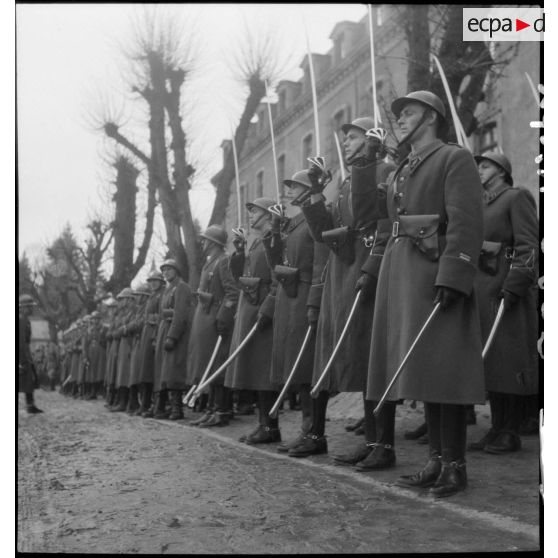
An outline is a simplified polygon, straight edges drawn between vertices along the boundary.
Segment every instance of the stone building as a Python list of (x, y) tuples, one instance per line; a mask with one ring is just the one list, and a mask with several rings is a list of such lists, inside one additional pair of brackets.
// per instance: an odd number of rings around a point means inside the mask
[[(538, 200), (538, 182), (536, 157), (539, 153), (538, 130), (530, 126), (530, 122), (539, 120), (539, 111), (525, 75), (526, 71), (537, 85), (540, 75), (540, 43), (520, 42), (517, 46), (517, 54), (504, 70), (504, 75), (492, 83), (487, 78), (485, 100), (478, 105), (476, 115), (480, 125), (469, 140), (474, 154), (500, 147), (513, 163), (515, 184), (528, 187)], [(340, 174), (335, 134), (342, 140), (341, 125), (359, 116), (372, 115), (372, 89), (368, 19), (366, 15), (360, 22), (343, 21), (336, 24), (330, 34), (332, 45), (327, 54), (313, 54), (314, 73), (316, 78), (319, 113), (319, 154), (324, 156), (328, 167), (335, 171), (334, 179), (325, 192), (328, 197), (339, 182)], [(307, 157), (317, 155), (317, 140), (315, 136), (309, 64), (306, 55), (300, 65), (304, 76), (297, 81), (279, 81), (271, 108), (275, 139), (279, 184), (295, 172), (308, 167)], [(391, 5), (373, 7), (375, 50), (376, 89), (381, 120), (386, 130), (398, 130), (389, 108), (392, 99), (406, 93), (407, 43)], [(260, 106), (252, 123), (239, 163), (241, 206), (247, 201), (263, 195), (275, 198), (277, 192), (267, 105), (264, 101)], [(237, 226), (237, 198), (233, 182), (226, 220), (227, 230)], [(221, 143), (225, 157), (231, 146), (230, 139)], [(510, 43), (500, 45), (494, 42), (491, 46), (495, 55), (498, 48), (508, 48)], [(243, 209), (243, 227), (247, 225), (247, 212)]]

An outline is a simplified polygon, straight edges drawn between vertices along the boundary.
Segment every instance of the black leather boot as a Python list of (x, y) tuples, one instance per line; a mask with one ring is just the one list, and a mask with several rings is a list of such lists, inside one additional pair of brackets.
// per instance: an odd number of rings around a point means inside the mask
[(327, 441), (325, 436), (319, 436), (309, 433), (303, 439), (301, 443), (288, 451), (288, 455), (292, 457), (302, 458), (307, 456), (328, 453)]
[(154, 410), (154, 417), (152, 418), (159, 419), (166, 419), (169, 417), (169, 413), (166, 409), (166, 406), (168, 394), (167, 390), (161, 390), (157, 399), (157, 405)]
[(128, 388), (124, 387), (119, 387), (118, 390), (119, 393), (118, 404), (108, 410), (111, 412), (125, 412), (127, 407), (128, 402), (129, 392)]
[(373, 451), (373, 445), (368, 443), (364, 442), (357, 446), (354, 450), (350, 452), (345, 454), (335, 455), (334, 460), (336, 463), (343, 464), (355, 465), (360, 462), (367, 458), (369, 454)]
[(126, 413), (130, 415), (135, 415), (137, 411), (140, 407), (138, 399), (138, 385), (134, 385), (129, 388), (129, 397), (127, 406)]
[(155, 393), (153, 396), (153, 401), (152, 403), (147, 410), (142, 415), (143, 418), (154, 418), (155, 409), (157, 408), (158, 404), (159, 393)]
[(435, 497), (447, 497), (464, 490), (467, 486), (467, 480), (466, 465), (464, 460), (454, 461), (448, 463), (442, 463), (442, 470), (440, 475), (432, 488), (430, 488), (429, 493)]
[(363, 416), (361, 419), (360, 419), (356, 422), (348, 425), (344, 427), (347, 432), (353, 432), (363, 425), (365, 420)]
[(468, 445), (468, 449), (474, 451), (480, 451), (484, 450), (485, 446), (490, 443), (494, 441), (498, 435), (498, 432), (491, 428), (479, 441), (473, 442)]
[(194, 426), (199, 426), (203, 423), (209, 420), (210, 420), (213, 415), (213, 411), (211, 410), (207, 410), (201, 417), (195, 420), (190, 422), (189, 425)]
[(169, 416), (169, 420), (179, 420), (184, 419), (183, 406), (181, 398), (181, 392), (174, 390), (170, 392), (171, 411)]
[(433, 486), (439, 477), (442, 469), (441, 455), (431, 455), (430, 459), (422, 470), (411, 475), (402, 475), (397, 479), (395, 484), (406, 487), (416, 487), (423, 488)]
[(140, 395), (139, 393), (140, 406), (136, 412), (136, 416), (141, 416), (148, 411), (151, 405), (152, 393), (152, 384), (148, 383), (142, 383), (140, 387)]
[(501, 430), (494, 438), (491, 442), (486, 444), (483, 448), (485, 452), (493, 454), (500, 454), (518, 451), (521, 449), (521, 440), (518, 434), (512, 431)]
[(230, 420), (230, 413), (226, 412), (219, 412), (214, 413), (206, 420), (200, 423), (198, 427), (202, 428), (219, 427), (228, 425)]
[(425, 421), (424, 423), (414, 430), (410, 431), (405, 431), (404, 436), (405, 439), (410, 440), (417, 440), (424, 436), (427, 432), (427, 426)]
[(269, 426), (260, 426), (260, 428), (254, 433), (248, 436), (245, 441), (246, 444), (252, 445), (264, 443), (273, 443), (281, 441), (281, 436), (279, 428), (273, 428)]
[(106, 400), (105, 407), (109, 408), (113, 406), (115, 402), (116, 395), (116, 391), (113, 385), (107, 387), (107, 395)]
[(374, 444), (370, 444), (373, 448), (366, 458), (356, 464), (356, 469), (361, 472), (365, 471), (374, 470), (386, 469), (394, 467), (396, 463), (396, 459), (395, 452), (392, 445), (386, 444), (372, 443)]

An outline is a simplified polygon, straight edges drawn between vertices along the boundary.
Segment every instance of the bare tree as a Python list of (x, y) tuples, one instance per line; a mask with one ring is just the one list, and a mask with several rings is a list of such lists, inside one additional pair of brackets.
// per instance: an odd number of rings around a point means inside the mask
[[(257, 34), (246, 26), (246, 41), (239, 54), (235, 57), (233, 66), (236, 70), (236, 77), (247, 88), (248, 92), (239, 122), (234, 133), (234, 139), (239, 159), (246, 140), (250, 122), (266, 93), (265, 84), (266, 80), (271, 85), (275, 83), (285, 71), (291, 62), (292, 56), (280, 43), (277, 36), (273, 33)], [(231, 186), (235, 176), (233, 153), (231, 148), (225, 157), (223, 168), (210, 180), (216, 189), (216, 198), (209, 224), (221, 224), (225, 221), (226, 211), (230, 196)]]

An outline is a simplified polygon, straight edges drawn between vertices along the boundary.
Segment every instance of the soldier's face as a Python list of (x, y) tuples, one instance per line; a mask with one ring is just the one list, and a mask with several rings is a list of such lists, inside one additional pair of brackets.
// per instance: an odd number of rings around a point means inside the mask
[[(416, 128), (426, 109), (424, 106), (419, 103), (411, 102), (404, 106), (397, 120), (397, 123), (404, 137)], [(413, 136), (415, 140), (419, 138), (426, 128), (426, 122), (416, 130)]]
[(489, 181), (494, 177), (500, 174), (504, 174), (500, 168), (496, 165), (490, 161), (483, 159), (478, 164), (478, 169), (481, 181), (483, 185)]
[(269, 222), (270, 218), (269, 214), (267, 212), (260, 208), (253, 206), (249, 211), (249, 221), (250, 227), (256, 230), (263, 230), (266, 222)]
[(365, 133), (362, 131), (355, 128), (350, 128), (344, 138), (343, 143), (344, 150), (346, 159), (350, 160), (353, 156), (361, 150), (364, 144), (365, 138)]
[(159, 288), (161, 286), (161, 282), (157, 280), (150, 280), (148, 281), (148, 285), (149, 287), (151, 292), (156, 292)]
[(285, 191), (285, 197), (289, 203), (293, 203), (291, 202), (296, 199), (307, 190), (304, 186), (294, 183), (290, 188), (286, 188)]
[(162, 273), (164, 277), (167, 282), (171, 282), (176, 278), (177, 274), (176, 270), (172, 267), (167, 266), (162, 269)]

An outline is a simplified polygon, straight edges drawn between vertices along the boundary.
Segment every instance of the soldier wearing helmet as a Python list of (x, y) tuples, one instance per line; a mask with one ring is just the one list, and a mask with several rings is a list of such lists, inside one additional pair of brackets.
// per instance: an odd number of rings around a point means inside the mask
[[(290, 383), (290, 391), (294, 396), (298, 393), (300, 398), (302, 417), (301, 431), (298, 437), (293, 440), (279, 444), (277, 448), (277, 452), (287, 452), (300, 443), (311, 427), (312, 421), (312, 406), (310, 392), (314, 358), (315, 328), (322, 291), (321, 278), (328, 255), (328, 250), (323, 244), (314, 242), (300, 205), (309, 197), (312, 184), (307, 169), (295, 173), (290, 180), (285, 180), (287, 205), (283, 219), (275, 221), (275, 225), (264, 235), (263, 240), (266, 249), (268, 262), (273, 272), (273, 280), (271, 290), (266, 299), (265, 305), (274, 305), (273, 330), (273, 346), (271, 356), (271, 381), (275, 384), (281, 385), (285, 383), (293, 366), (309, 327), (311, 332), (308, 343), (299, 361), (295, 376)], [(310, 326), (307, 315), (309, 307), (312, 307)]]
[(118, 347), (116, 355), (116, 372), (115, 376), (114, 387), (117, 393), (117, 399), (114, 405), (109, 408), (110, 412), (124, 412), (127, 408), (129, 397), (129, 389), (128, 385), (129, 381), (131, 364), (130, 359), (133, 339), (132, 338), (131, 323), (135, 315), (135, 298), (134, 291), (129, 287), (125, 287), (117, 296), (117, 300), (121, 300), (121, 305), (119, 317), (116, 326), (115, 336), (118, 340)]
[[(158, 326), (155, 354), (155, 373), (153, 390), (156, 396), (154, 414), (154, 418), (167, 418), (171, 420), (178, 420), (184, 418), (181, 396), (181, 391), (186, 390), (187, 360), (188, 340), (190, 332), (191, 318), (191, 311), (193, 304), (193, 298), (189, 285), (182, 280), (177, 262), (173, 259), (167, 259), (160, 266), (161, 271), (167, 283), (167, 287), (161, 297), (161, 320)], [(170, 399), (171, 410), (169, 415), (165, 408), (167, 399)]]
[(164, 291), (165, 283), (165, 279), (160, 271), (154, 270), (148, 275), (147, 282), (151, 293), (145, 307), (139, 350), (139, 375), (138, 379), (140, 406), (136, 413), (146, 418), (153, 417), (154, 409), (152, 405), (152, 397), (154, 378), (155, 356), (154, 345), (156, 337), (157, 327), (160, 320), (159, 306), (161, 297)]
[(270, 373), (270, 355), (272, 350), (273, 336), (272, 322), (274, 306), (264, 304), (271, 287), (272, 276), (268, 265), (262, 237), (271, 229), (273, 214), (269, 209), (277, 203), (272, 198), (262, 197), (246, 204), (249, 214), (249, 221), (253, 234), (251, 243), (246, 253), (242, 243), (235, 244), (237, 251), (230, 256), (230, 267), (233, 277), (238, 280), (241, 292), (230, 348), (232, 354), (256, 323), (258, 328), (248, 347), (241, 352), (233, 363), (228, 367), (225, 378), (225, 386), (237, 390), (252, 390), (257, 391), (259, 415), (259, 424), (252, 433), (242, 436), (239, 440), (251, 444), (278, 442), (281, 438), (276, 419), (270, 419), (269, 412), (278, 394), (279, 386), (271, 382)]
[[(201, 234), (203, 254), (205, 260), (202, 270), (197, 295), (197, 304), (194, 316), (188, 351), (188, 385), (199, 384), (202, 376), (212, 356), (218, 337), (221, 336), (222, 341), (213, 365), (212, 371), (218, 368), (228, 357), (232, 332), (234, 325), (234, 316), (239, 295), (239, 287), (229, 268), (229, 258), (224, 249), (227, 241), (227, 232), (219, 225), (211, 225)], [(202, 417), (190, 423), (204, 428), (227, 425), (232, 416), (232, 393), (230, 388), (224, 386), (224, 376), (219, 376), (209, 387), (209, 401), (214, 403)]]
[(502, 153), (488, 152), (475, 157), (483, 188), (484, 241), (479, 261), (479, 271), (474, 282), (478, 295), (483, 345), (487, 339), (495, 319), (498, 307), (503, 298), (505, 312), (494, 340), (484, 360), (485, 383), (491, 410), (492, 427), (481, 440), (470, 444), (469, 449), (483, 451), (493, 454), (504, 454), (521, 449), (520, 430), (522, 414), (522, 405), (527, 396), (536, 396), (538, 392), (538, 357), (536, 348), (538, 324), (537, 306), (538, 224), (535, 200), (527, 189), (513, 186), (511, 162)]
[(31, 332), (31, 325), (29, 318), (36, 303), (30, 295), (24, 294), (19, 296), (19, 311), (18, 330), (19, 336), (18, 371), (18, 393), (25, 393), (26, 411), (30, 414), (34, 414), (44, 412), (35, 406), (33, 392), (35, 387), (36, 378), (33, 369), (33, 364), (30, 350)]
[(132, 342), (130, 357), (130, 374), (128, 380), (129, 397), (126, 412), (130, 415), (135, 415), (140, 407), (139, 397), (140, 373), (141, 364), (140, 357), (140, 343), (142, 332), (144, 325), (144, 318), (147, 301), (151, 293), (147, 283), (144, 283), (135, 288), (133, 292), (135, 299), (135, 307), (131, 319), (128, 323), (128, 330), (130, 334)]
[(435, 497), (449, 496), (466, 488), (467, 482), (465, 461), (466, 441), (466, 406), (484, 402), (484, 383), (481, 354), (482, 350), (478, 317), (478, 307), (473, 287), (482, 240), (482, 216), (481, 185), (472, 155), (461, 147), (444, 143), (440, 138), (446, 128), (445, 108), (439, 98), (429, 91), (417, 91), (394, 100), (392, 109), (403, 136), (400, 143), (407, 142), (412, 147), (409, 156), (402, 161), (389, 181), (386, 202), (392, 231), (384, 253), (379, 276), (373, 323), (366, 398), (374, 404), (381, 399), (390, 381), (436, 304), (439, 309), (416, 346), (402, 374), (386, 398), (393, 403), (401, 399), (424, 401), (429, 441), (429, 458), (425, 467), (417, 473), (400, 477), (397, 483), (413, 487), (431, 487), (430, 494)]
[[(349, 324), (346, 336), (339, 348), (327, 377), (321, 385), (318, 397), (312, 401), (312, 425), (308, 433), (297, 446), (288, 449), (291, 457), (303, 457), (328, 451), (325, 433), (325, 421), (330, 392), (364, 392), (375, 287), (375, 275), (364, 276), (362, 267), (377, 237), (378, 207), (378, 184), (384, 182), (393, 166), (382, 161), (386, 153), (385, 131), (376, 127), (372, 117), (360, 117), (342, 126), (345, 161), (351, 168), (351, 173), (334, 194), (330, 204), (326, 205), (323, 195), (324, 173), (314, 164), (309, 170), (308, 175), (312, 185), (310, 198), (301, 205), (313, 238), (328, 250), (328, 261), (323, 284), (323, 293), (317, 322), (315, 355), (313, 368), (312, 385), (318, 381), (347, 322), (355, 299), (355, 290), (361, 290), (360, 301)], [(345, 462), (354, 463), (364, 458), (363, 450), (340, 458)], [(309, 310), (309, 319), (316, 320), (316, 307), (312, 305)], [(376, 442), (373, 434), (370, 442)]]

